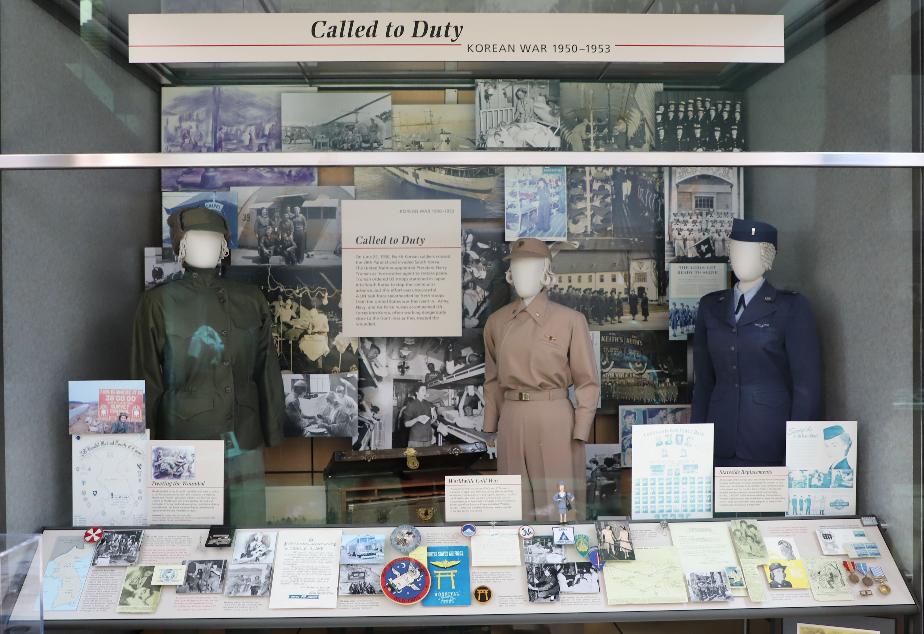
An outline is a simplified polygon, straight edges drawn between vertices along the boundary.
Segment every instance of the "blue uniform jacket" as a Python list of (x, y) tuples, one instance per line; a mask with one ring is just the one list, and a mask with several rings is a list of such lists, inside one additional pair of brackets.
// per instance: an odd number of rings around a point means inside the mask
[(692, 412), (692, 423), (715, 423), (715, 462), (717, 466), (742, 465), (781, 465), (785, 463), (786, 420), (820, 420), (822, 407), (822, 373), (820, 349), (815, 322), (808, 301), (796, 292), (778, 290), (765, 281), (736, 324), (733, 314), (733, 289), (710, 293), (701, 299), (695, 327), (694, 348), (695, 379)]

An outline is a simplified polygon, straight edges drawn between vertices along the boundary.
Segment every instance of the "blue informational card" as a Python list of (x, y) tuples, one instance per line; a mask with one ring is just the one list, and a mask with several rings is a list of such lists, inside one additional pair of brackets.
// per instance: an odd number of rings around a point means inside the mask
[(469, 606), (471, 602), (470, 575), (470, 559), (468, 546), (427, 546), (427, 567), (431, 577), (431, 587), (429, 592), (422, 602), (424, 606)]

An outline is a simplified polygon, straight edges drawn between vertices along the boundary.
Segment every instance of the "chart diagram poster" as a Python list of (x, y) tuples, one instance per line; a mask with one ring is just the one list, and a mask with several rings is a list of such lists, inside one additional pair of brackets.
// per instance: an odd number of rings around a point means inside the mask
[(687, 424), (682, 425), (640, 425), (633, 428), (632, 520), (655, 519), (660, 520), (675, 519), (712, 518), (713, 454), (714, 424)]
[(343, 282), (343, 333), (349, 337), (458, 337), (462, 336), (461, 303), (461, 203), (457, 200), (344, 200), (342, 206)]

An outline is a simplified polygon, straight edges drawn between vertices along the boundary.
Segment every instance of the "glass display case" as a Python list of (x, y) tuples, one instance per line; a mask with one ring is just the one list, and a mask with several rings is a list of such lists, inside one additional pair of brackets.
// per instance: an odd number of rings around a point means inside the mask
[(43, 532), (43, 561), (28, 579), (37, 583), (66, 552), (89, 561), (72, 606), (46, 605), (44, 619), (65, 627), (215, 627), (450, 626), (658, 622), (665, 631), (697, 631), (690, 618), (797, 632), (921, 631), (921, 415), (921, 14), (918, 0), (758, 1), (579, 0), (356, 3), (15, 1), (1, 5), (2, 235), (4, 518), (7, 531)]

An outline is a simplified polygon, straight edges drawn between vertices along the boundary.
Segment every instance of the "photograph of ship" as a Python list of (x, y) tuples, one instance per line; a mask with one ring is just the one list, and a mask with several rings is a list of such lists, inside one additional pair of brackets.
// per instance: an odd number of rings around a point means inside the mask
[(393, 149), (397, 151), (458, 151), (475, 149), (475, 115), (474, 106), (469, 104), (442, 104), (438, 105), (393, 105)]
[(440, 167), (358, 167), (354, 169), (354, 181), (357, 199), (395, 200), (400, 199), (461, 199), (463, 219), (503, 218), (504, 208), (504, 169), (494, 167)]
[(392, 118), (390, 93), (282, 93), (282, 141), (283, 151), (364, 151), (392, 149)]
[(354, 187), (327, 186), (323, 187), (282, 187), (236, 188), (240, 210), (238, 216), (238, 248), (232, 250), (231, 265), (285, 264), (306, 267), (339, 266), (341, 262), (341, 224), (340, 205), (342, 200), (354, 198)]
[(560, 85), (564, 148), (573, 151), (650, 151), (655, 141), (655, 97), (664, 85), (652, 83), (587, 83), (567, 82)]
[(317, 170), (313, 167), (295, 166), (291, 167), (249, 167), (215, 168), (190, 167), (161, 169), (161, 191), (220, 191), (234, 187), (255, 186), (314, 185), (317, 180)]

